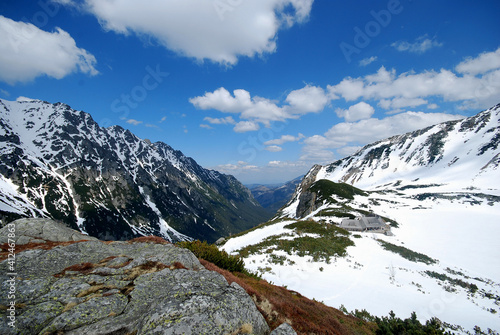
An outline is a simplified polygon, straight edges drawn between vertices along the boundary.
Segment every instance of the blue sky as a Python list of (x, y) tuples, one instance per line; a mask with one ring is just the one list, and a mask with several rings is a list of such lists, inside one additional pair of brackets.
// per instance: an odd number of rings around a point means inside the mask
[(244, 183), (271, 183), (287, 181), (307, 172), (312, 165), (333, 162), (374, 141), (441, 122), (469, 116), (500, 102), (500, 1), (436, 1), (414, 0), (365, 1), (299, 0), (38, 0), (3, 0), (0, 4), (0, 98), (10, 100), (26, 97), (53, 102), (63, 102), (75, 109), (88, 112), (101, 126), (120, 125), (142, 138), (164, 142), (192, 157), (202, 166), (234, 175)]

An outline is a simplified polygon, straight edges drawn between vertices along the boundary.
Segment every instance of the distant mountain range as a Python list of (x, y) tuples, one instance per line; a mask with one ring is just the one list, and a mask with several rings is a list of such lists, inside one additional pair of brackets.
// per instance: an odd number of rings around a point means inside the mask
[(282, 184), (257, 184), (247, 185), (255, 199), (266, 209), (273, 214), (275, 213), (283, 206), (287, 203), (293, 194), (297, 186), (302, 181), (303, 175), (292, 180)]
[(6, 219), (29, 216), (48, 217), (63, 221), (71, 227), (101, 239), (127, 239), (137, 236), (154, 234), (172, 241), (194, 239), (213, 241), (222, 236), (233, 234), (252, 227), (266, 220), (270, 216), (252, 196), (249, 190), (233, 177), (203, 168), (192, 159), (162, 142), (151, 143), (118, 126), (102, 128), (86, 113), (74, 110), (62, 103), (53, 104), (38, 100), (15, 102), (0, 100), (0, 214)]

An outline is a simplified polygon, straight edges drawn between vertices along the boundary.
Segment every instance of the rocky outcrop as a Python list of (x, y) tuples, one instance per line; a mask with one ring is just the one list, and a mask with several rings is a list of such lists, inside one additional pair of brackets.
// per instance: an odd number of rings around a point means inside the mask
[(299, 218), (300, 217), (305, 217), (313, 211), (317, 209), (316, 198), (316, 194), (309, 191), (312, 184), (316, 181), (316, 177), (318, 173), (321, 169), (321, 165), (315, 165), (303, 179), (299, 187), (297, 188), (295, 196), (291, 201), (292, 202), (298, 197), (299, 200), (295, 215)]
[[(81, 233), (72, 229), (61, 223), (50, 219), (38, 218), (34, 218), (30, 219), (20, 219), (15, 222), (15, 231), (13, 239), (17, 245), (24, 245), (30, 243), (43, 243), (47, 240), (57, 242), (65, 242), (87, 240), (98, 241), (98, 239)], [(0, 244), (8, 243), (8, 229), (4, 229), (5, 234), (0, 234)]]
[(5, 260), (0, 263), (0, 280), (1, 284), (0, 303), (4, 308), (0, 308), (0, 334), (6, 334), (137, 334), (269, 334), (269, 327), (248, 294), (236, 283), (229, 284), (222, 275), (205, 269), (191, 252), (166, 242), (159, 244), (148, 240), (159, 242), (157, 238), (143, 238), (137, 241), (103, 242), (78, 233), (50, 220), (27, 220), (23, 219), (8, 225), (0, 230), (0, 236), (16, 235), (15, 241), (31, 243), (23, 246), (26, 250), (16, 254), (15, 262), (8, 258), (5, 251), (1, 255)]

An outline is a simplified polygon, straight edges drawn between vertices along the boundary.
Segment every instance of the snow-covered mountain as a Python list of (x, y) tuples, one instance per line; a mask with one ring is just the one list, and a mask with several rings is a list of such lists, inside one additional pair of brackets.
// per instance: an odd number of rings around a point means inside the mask
[(202, 168), (192, 159), (162, 142), (152, 143), (148, 140), (142, 140), (129, 131), (117, 126), (102, 128), (86, 113), (74, 110), (62, 103), (53, 104), (37, 100), (30, 100), (15, 102), (0, 100), (0, 212), (4, 217), (13, 218), (20, 216), (46, 216), (61, 220), (85, 233), (104, 239), (119, 239), (142, 235), (156, 234), (170, 240), (182, 240), (192, 238), (213, 241), (218, 238), (250, 228), (266, 219), (266, 214), (247, 189), (233, 177)]
[[(243, 235), (228, 240), (223, 247), (226, 251), (243, 255), (247, 267), (262, 274), (264, 278), (334, 307), (345, 306), (348, 310), (365, 309), (372, 314), (383, 316), (394, 310), (399, 317), (408, 317), (413, 310), (423, 321), (435, 317), (452, 325), (460, 332), (471, 331), (476, 326), (500, 330), (500, 217), (500, 104), (472, 117), (440, 124), (417, 131), (389, 138), (366, 146), (353, 155), (325, 166), (315, 165), (303, 179), (288, 204), (268, 223)], [(382, 218), (391, 226), (391, 234), (382, 234), (371, 231), (346, 231), (340, 227), (344, 219), (360, 219), (374, 214)]]
[[(350, 184), (365, 190), (396, 190), (413, 189), (415, 193), (433, 187), (434, 191), (438, 189), (443, 192), (469, 192), (475, 190), (486, 191), (493, 186), (499, 186), (500, 176), (500, 104), (474, 116), (462, 120), (446, 122), (420, 130), (392, 137), (366, 146), (353, 155), (324, 166), (314, 166), (305, 177), (285, 212), (291, 216), (296, 208), (302, 209), (300, 198), (314, 182), (322, 179)], [(299, 218), (305, 213), (296, 212), (295, 216)]]

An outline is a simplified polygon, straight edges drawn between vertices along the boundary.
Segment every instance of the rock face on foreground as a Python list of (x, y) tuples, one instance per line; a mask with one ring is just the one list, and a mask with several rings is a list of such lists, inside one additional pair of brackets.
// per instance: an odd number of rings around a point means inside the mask
[[(46, 219), (21, 219), (1, 229), (2, 244), (5, 236), (15, 231), (16, 248), (21, 248), (22, 243), (31, 243), (29, 249), (16, 254), (15, 263), (9, 263), (9, 258), (0, 263), (0, 275), (1, 289), (0, 298), (1, 334), (145, 334), (269, 334), (268, 326), (249, 295), (235, 283), (229, 285), (222, 275), (205, 269), (190, 251), (168, 244), (159, 244), (144, 242), (103, 242), (86, 236)], [(10, 307), (15, 300), (15, 327), (9, 325), (12, 320)], [(36, 249), (37, 245), (54, 247), (48, 250)]]

